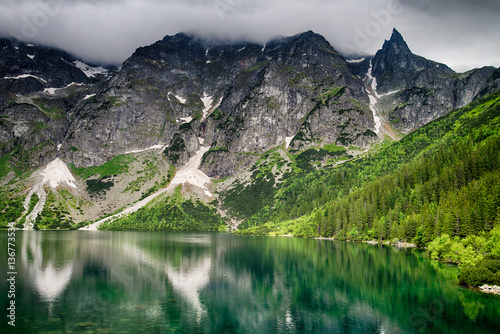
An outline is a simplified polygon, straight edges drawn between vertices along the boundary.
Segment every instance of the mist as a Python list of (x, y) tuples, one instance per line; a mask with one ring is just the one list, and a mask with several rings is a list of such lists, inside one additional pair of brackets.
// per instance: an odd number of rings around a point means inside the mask
[(500, 3), (492, 0), (471, 1), (461, 0), (333, 0), (275, 0), (271, 2), (262, 0), (105, 0), (4, 0), (0, 5), (0, 36), (13, 37), (28, 42), (61, 48), (88, 62), (119, 65), (139, 47), (151, 44), (167, 35), (172, 35), (181, 32), (194, 33), (206, 38), (215, 37), (232, 41), (249, 41), (263, 44), (274, 36), (287, 36), (310, 30), (322, 35), (340, 52), (346, 55), (374, 54), (390, 36), (394, 26), (400, 31), (413, 52), (433, 60), (445, 63), (457, 71), (464, 71), (486, 65), (500, 66), (500, 19)]

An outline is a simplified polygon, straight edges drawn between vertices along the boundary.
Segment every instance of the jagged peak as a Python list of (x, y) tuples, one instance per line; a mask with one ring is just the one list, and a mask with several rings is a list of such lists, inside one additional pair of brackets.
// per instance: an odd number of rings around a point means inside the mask
[(391, 37), (389, 41), (386, 40), (384, 44), (383, 48), (390, 47), (391, 45), (396, 47), (398, 51), (405, 52), (411, 52), (411, 51), (403, 37), (399, 31), (395, 28), (393, 28), (393, 31)]

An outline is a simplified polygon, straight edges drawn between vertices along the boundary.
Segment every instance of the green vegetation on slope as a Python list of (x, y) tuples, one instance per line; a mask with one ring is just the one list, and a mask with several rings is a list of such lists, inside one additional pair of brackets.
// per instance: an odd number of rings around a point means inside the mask
[(154, 202), (125, 217), (123, 217), (100, 226), (100, 230), (158, 231), (216, 231), (225, 230), (227, 226), (221, 217), (213, 207), (208, 206), (203, 203), (183, 198), (178, 190), (173, 196), (164, 198)]
[(20, 197), (2, 196), (0, 198), (0, 228), (5, 228), (8, 224), (17, 220), (24, 212), (23, 201)]
[(80, 177), (84, 180), (94, 175), (98, 175), (102, 178), (106, 176), (110, 176), (124, 173), (128, 171), (130, 163), (135, 159), (129, 155), (120, 155), (99, 166), (86, 168), (82, 167), (76, 167), (72, 164), (70, 164), (71, 169), (74, 174)]
[(37, 217), (34, 224), (34, 229), (38, 230), (55, 229), (69, 229), (73, 223), (68, 210), (68, 201), (60, 201), (62, 200), (58, 197), (62, 196), (51, 191), (48, 191), (45, 205), (41, 213)]
[[(399, 142), (391, 144), (383, 144), (380, 149), (361, 159), (357, 159), (338, 167), (310, 173), (303, 178), (290, 180), (275, 196), (275, 209), (266, 213), (269, 217), (268, 221), (250, 219), (253, 225), (245, 234), (289, 234), (305, 237), (332, 237), (342, 240), (397, 240), (412, 241), (421, 246), (429, 245), (433, 240), (446, 234), (459, 240), (471, 236), (481, 236), (486, 240), (494, 238), (487, 233), (500, 224), (500, 91), (466, 107), (452, 112), (412, 133)], [(466, 267), (471, 268), (481, 260), (478, 256), (476, 261)]]

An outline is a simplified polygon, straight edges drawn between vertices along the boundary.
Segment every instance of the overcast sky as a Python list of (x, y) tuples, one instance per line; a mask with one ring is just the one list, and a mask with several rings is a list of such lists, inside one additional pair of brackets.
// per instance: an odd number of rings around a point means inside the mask
[(191, 32), (231, 39), (243, 39), (261, 43), (278, 35), (287, 36), (309, 30), (322, 34), (337, 50), (344, 54), (352, 52), (374, 54), (390, 36), (394, 26), (400, 31), (413, 52), (433, 60), (445, 63), (457, 71), (463, 71), (486, 65), (500, 66), (500, 0), (494, 0), (0, 0), (0, 35), (16, 37), (28, 41), (59, 47), (91, 62), (120, 64), (138, 47), (151, 44), (167, 35), (172, 35), (178, 32)]

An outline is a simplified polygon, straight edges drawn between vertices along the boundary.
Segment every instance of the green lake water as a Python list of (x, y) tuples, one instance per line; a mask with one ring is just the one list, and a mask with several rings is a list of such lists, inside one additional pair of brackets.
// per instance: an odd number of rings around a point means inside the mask
[(482, 333), (500, 333), (500, 296), (483, 294), (457, 285), (457, 268), (430, 261), (422, 251), (376, 245), (280, 237), (241, 237), (223, 233), (103, 232), (64, 231), (36, 232), (16, 232), (15, 327), (8, 326), (7, 310), (8, 304), (7, 232), (0, 233), (1, 280), (3, 317), (0, 326), (0, 333)]

